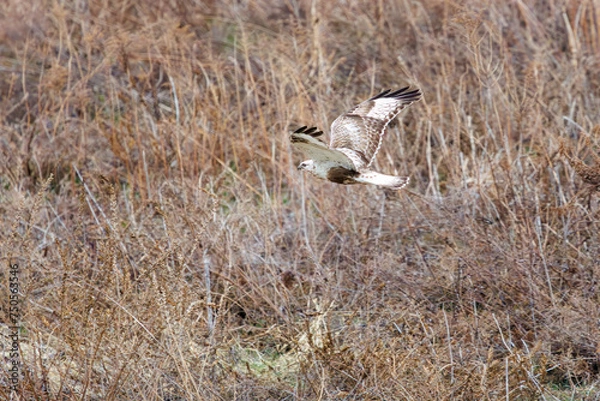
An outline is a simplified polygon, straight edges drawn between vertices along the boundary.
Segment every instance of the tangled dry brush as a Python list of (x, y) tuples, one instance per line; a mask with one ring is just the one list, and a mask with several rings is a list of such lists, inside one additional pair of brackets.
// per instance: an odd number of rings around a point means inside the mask
[[(18, 275), (19, 382), (11, 397), (36, 400), (331, 400), (600, 400), (600, 6), (594, 0), (466, 0), (322, 1), (313, 0), (115, 1), (8, 0), (0, 12), (0, 297), (4, 359), (0, 399), (10, 398), (10, 276)], [(339, 186), (302, 176), (295, 168), (301, 157), (290, 149), (288, 130), (311, 123), (325, 129), (334, 116), (371, 94), (407, 85), (421, 88), (425, 97), (391, 126), (377, 161), (379, 170), (412, 176), (408, 191), (390, 192), (373, 187)]]

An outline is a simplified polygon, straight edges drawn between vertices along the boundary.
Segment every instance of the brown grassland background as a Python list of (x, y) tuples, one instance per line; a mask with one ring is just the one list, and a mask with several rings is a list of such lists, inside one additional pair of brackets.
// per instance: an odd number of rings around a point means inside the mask
[[(3, 354), (0, 399), (9, 399), (9, 265), (18, 265), (20, 380), (12, 399), (56, 400), (600, 400), (600, 3), (594, 0), (396, 0), (392, 1), (226, 0), (216, 1), (6, 0), (0, 10), (0, 313)], [(305, 176), (295, 168), (303, 156), (290, 148), (289, 130), (312, 124), (326, 130), (336, 115), (377, 92), (407, 85), (420, 88), (425, 96), (391, 125), (375, 164), (381, 172), (411, 175), (408, 190), (393, 192), (374, 187), (337, 185)]]

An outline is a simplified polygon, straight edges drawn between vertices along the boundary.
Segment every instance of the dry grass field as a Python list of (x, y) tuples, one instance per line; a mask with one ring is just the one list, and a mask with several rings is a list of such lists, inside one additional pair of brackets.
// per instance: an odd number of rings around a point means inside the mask
[[(0, 11), (0, 326), (3, 353), (0, 399), (63, 400), (600, 400), (600, 3), (595, 0), (332, 0), (216, 0), (210, 1), (6, 0)], [(338, 114), (379, 91), (408, 85), (420, 88), (425, 96), (392, 124), (375, 165), (381, 172), (411, 175), (409, 189), (396, 192), (365, 186), (342, 186), (315, 179), (295, 169), (303, 157), (289, 146), (289, 131), (306, 124), (326, 129)]]

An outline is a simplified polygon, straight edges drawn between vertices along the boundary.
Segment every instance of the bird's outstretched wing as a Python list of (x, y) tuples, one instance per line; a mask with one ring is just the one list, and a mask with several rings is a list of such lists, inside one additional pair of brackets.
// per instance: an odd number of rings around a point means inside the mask
[(330, 148), (335, 149), (343, 148), (353, 150), (364, 161), (364, 165), (356, 167), (369, 168), (381, 146), (382, 140), (385, 134), (387, 125), (405, 108), (421, 98), (421, 93), (419, 89), (408, 91), (409, 86), (393, 92), (387, 90), (359, 104), (344, 114), (340, 115), (331, 125), (331, 135)]
[(355, 167), (348, 157), (343, 153), (331, 148), (319, 138), (324, 133), (321, 131), (317, 131), (317, 127), (308, 128), (305, 126), (298, 129), (292, 133), (290, 139), (292, 144), (303, 152), (308, 157), (318, 162), (333, 162), (349, 169), (355, 170)]

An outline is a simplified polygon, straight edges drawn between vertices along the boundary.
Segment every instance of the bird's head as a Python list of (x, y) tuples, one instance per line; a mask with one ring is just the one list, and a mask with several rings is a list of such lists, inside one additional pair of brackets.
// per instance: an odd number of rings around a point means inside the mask
[(298, 165), (298, 170), (305, 170), (310, 171), (314, 170), (315, 166), (314, 165), (314, 161), (312, 160), (307, 160), (305, 161), (304, 161)]

